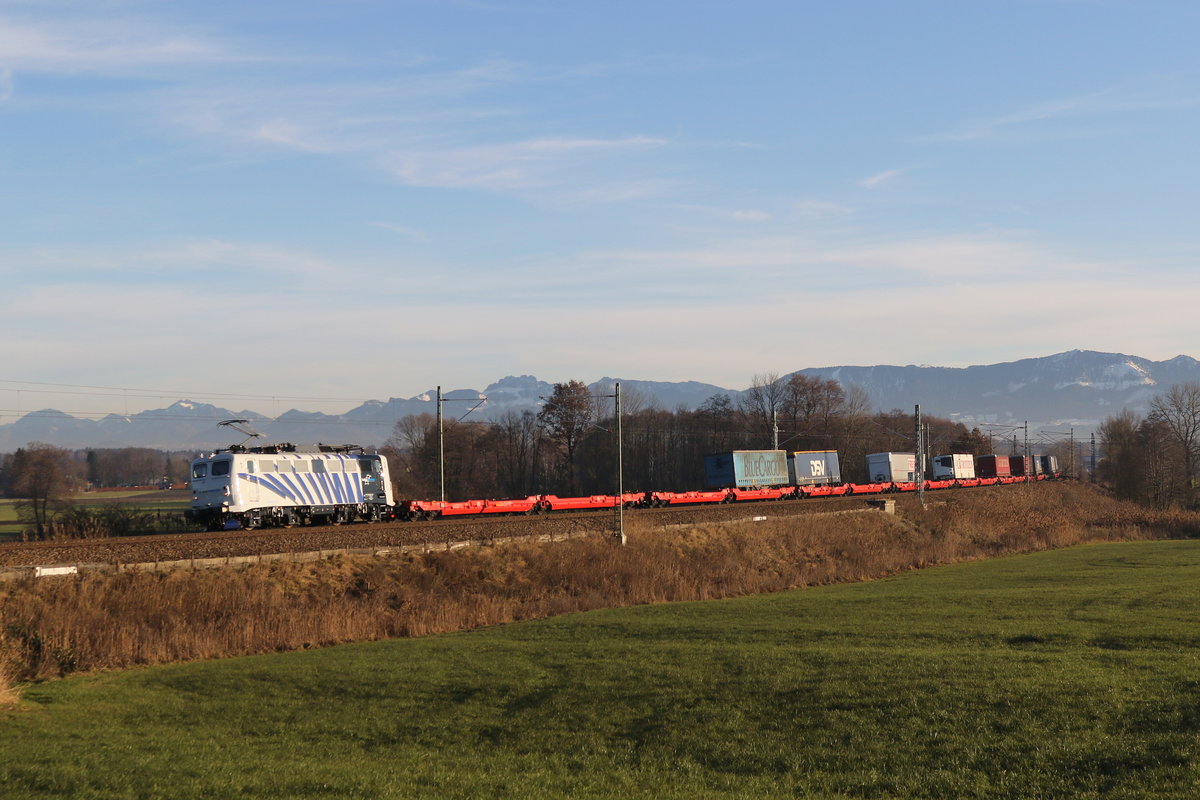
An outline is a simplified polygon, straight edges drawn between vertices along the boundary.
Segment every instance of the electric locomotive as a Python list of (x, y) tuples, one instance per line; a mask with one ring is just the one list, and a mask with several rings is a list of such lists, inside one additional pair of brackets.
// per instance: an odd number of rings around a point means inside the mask
[(353, 445), (329, 445), (299, 446), (286, 443), (277, 445), (246, 447), (238, 445), (194, 459), (191, 463), (192, 504), (187, 516), (211, 529), (274, 527), (308, 523), (331, 524), (359, 521), (373, 522), (394, 517), (392, 488), (386, 458)]

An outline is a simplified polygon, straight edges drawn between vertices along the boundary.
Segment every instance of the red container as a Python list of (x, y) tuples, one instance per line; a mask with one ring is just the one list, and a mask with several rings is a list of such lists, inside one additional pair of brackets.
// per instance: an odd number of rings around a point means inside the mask
[(993, 478), (1008, 477), (1012, 474), (1011, 470), (1010, 457), (993, 455), (984, 455), (976, 457), (976, 475), (980, 478)]

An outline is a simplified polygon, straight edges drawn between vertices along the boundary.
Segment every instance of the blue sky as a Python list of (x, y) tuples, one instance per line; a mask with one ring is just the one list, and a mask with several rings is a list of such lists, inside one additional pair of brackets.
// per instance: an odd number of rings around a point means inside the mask
[(544, 0), (273, 2), (0, 2), (0, 365), (0, 422), (19, 408), (52, 406), (74, 411), (139, 410), (99, 395), (39, 396), (36, 382), (269, 396), (341, 398), (298, 405), (341, 411), (365, 399), (415, 395), (435, 385), (479, 388), (509, 373), (543, 378), (695, 380), (744, 389), (755, 374), (841, 364), (919, 363), (962, 367), (1084, 348), (1161, 358), (1197, 353), (1200, 289), (1196, 144), (1200, 139), (1200, 3), (1145, 0), (934, 0), (906, 2), (549, 2)]

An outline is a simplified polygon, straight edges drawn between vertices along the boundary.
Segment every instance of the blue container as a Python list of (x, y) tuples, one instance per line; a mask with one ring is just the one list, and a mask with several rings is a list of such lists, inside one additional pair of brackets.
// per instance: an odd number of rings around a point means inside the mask
[(790, 483), (801, 486), (838, 485), (841, 481), (839, 458), (837, 451), (799, 451), (789, 454), (788, 459)]
[(782, 450), (745, 450), (725, 453), (712, 454), (705, 457), (706, 480), (709, 488), (749, 488), (783, 486), (789, 483), (788, 469), (786, 452)]

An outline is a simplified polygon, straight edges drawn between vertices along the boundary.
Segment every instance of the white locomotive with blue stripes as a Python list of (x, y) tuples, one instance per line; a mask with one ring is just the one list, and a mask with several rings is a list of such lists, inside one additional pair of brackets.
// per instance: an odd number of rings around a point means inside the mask
[(351, 445), (317, 445), (309, 447), (283, 444), (255, 447), (236, 446), (196, 458), (191, 463), (192, 501), (188, 516), (211, 529), (273, 527), (309, 523), (334, 524), (363, 520), (370, 522), (392, 518), (394, 502), (386, 458)]

